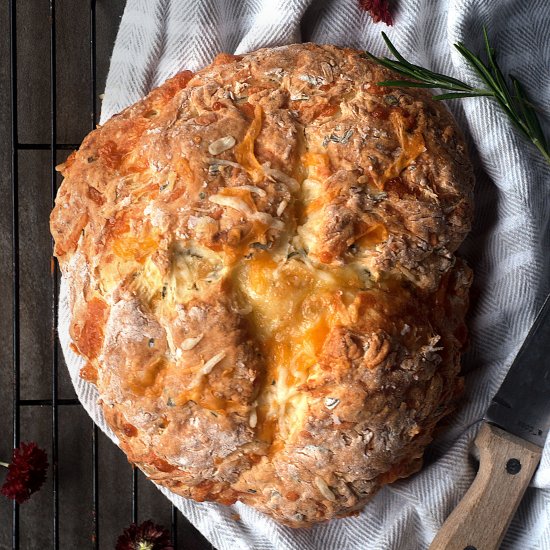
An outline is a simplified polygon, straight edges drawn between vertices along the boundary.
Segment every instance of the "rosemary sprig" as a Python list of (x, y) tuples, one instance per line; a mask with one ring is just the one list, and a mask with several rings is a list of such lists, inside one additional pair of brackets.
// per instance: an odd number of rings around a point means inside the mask
[(495, 50), (490, 46), (486, 29), (483, 28), (484, 41), (487, 60), (486, 64), (462, 43), (458, 43), (454, 45), (478, 75), (485, 86), (478, 88), (454, 78), (411, 63), (401, 55), (383, 31), (382, 36), (390, 52), (396, 57), (395, 61), (386, 57), (379, 58), (366, 51), (367, 56), (378, 63), (406, 77), (409, 80), (390, 80), (376, 83), (381, 86), (398, 87), (437, 88), (448, 91), (433, 97), (438, 100), (485, 96), (494, 98), (508, 116), (517, 129), (535, 145), (550, 165), (550, 150), (535, 110), (520, 82), (515, 77), (510, 77), (513, 92), (509, 87), (495, 57)]

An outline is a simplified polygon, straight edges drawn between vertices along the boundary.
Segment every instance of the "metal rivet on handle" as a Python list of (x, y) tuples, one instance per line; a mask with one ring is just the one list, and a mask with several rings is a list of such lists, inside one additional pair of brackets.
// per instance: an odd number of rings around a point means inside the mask
[(521, 470), (522, 466), (519, 460), (515, 458), (512, 458), (507, 461), (506, 466), (506, 470), (509, 474), (514, 475), (518, 474)]

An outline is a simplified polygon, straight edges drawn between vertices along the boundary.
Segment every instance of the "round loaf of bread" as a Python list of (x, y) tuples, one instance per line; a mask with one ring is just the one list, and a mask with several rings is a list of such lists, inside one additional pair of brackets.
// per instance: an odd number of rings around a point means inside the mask
[(452, 409), (462, 389), (459, 355), (466, 338), (464, 322), (471, 272), (454, 254), (471, 225), (473, 175), (462, 138), (449, 112), (423, 90), (378, 87), (377, 82), (395, 76), (352, 49), (298, 43), (237, 56), (223, 54), (198, 74), (184, 71), (88, 135), (80, 147), (59, 169), (64, 177), (51, 218), (56, 254), (68, 284), (72, 313), (71, 334), (76, 350), (88, 361), (81, 375), (97, 386), (104, 414), (130, 460), (156, 482), (185, 497), (229, 503), (240, 500), (288, 525), (298, 527), (356, 512), (384, 485), (418, 470), (436, 423)]

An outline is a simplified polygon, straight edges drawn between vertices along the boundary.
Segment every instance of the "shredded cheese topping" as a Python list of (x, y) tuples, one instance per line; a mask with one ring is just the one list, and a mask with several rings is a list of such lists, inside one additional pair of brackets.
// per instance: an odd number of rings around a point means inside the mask
[(379, 188), (383, 188), (385, 182), (396, 177), (422, 153), (426, 150), (424, 139), (421, 132), (410, 133), (406, 130), (403, 117), (395, 111), (390, 114), (390, 119), (394, 127), (400, 143), (401, 153), (394, 163), (387, 167), (382, 177), (382, 179), (376, 182)]
[(254, 147), (255, 141), (260, 133), (262, 126), (263, 112), (260, 105), (256, 103), (254, 110), (254, 118), (242, 142), (235, 146), (235, 157), (237, 161), (251, 176), (254, 182), (260, 181), (263, 176), (263, 170), (254, 153)]

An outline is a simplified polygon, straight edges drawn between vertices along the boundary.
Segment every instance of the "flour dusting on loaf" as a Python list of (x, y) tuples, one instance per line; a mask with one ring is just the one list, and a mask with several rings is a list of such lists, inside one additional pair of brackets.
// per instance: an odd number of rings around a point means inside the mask
[(377, 82), (396, 77), (355, 50), (308, 44), (260, 50), (243, 56), (222, 55), (199, 73), (182, 72), (91, 133), (59, 169), (64, 177), (51, 218), (56, 254), (69, 286), (72, 313), (71, 334), (75, 347), (88, 362), (81, 375), (98, 388), (105, 417), (130, 460), (155, 481), (188, 498), (231, 503), (240, 500), (286, 524), (298, 527), (359, 511), (381, 486), (416, 472), (438, 421), (450, 412), (461, 392), (460, 353), (466, 338), (464, 321), (472, 272), (454, 253), (471, 227), (473, 178), (463, 139), (448, 111), (423, 90), (378, 87)]

